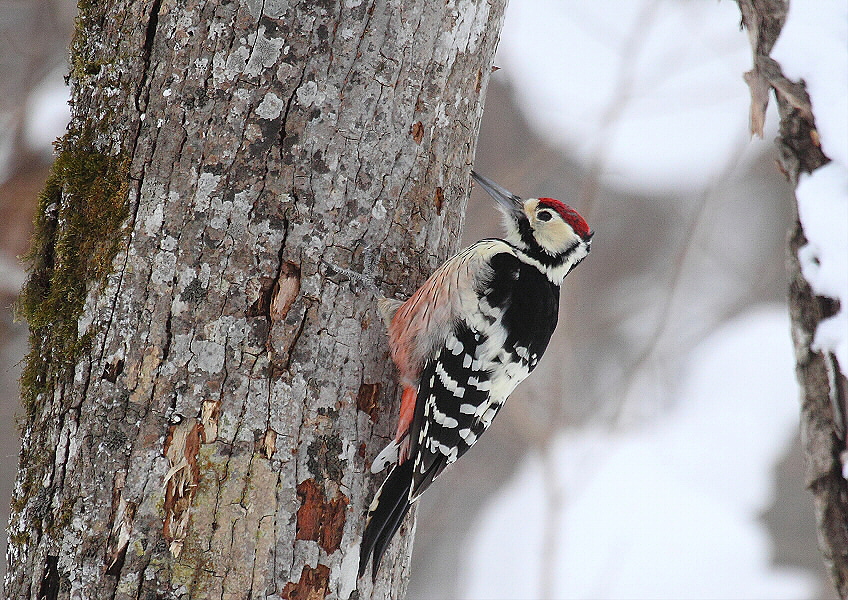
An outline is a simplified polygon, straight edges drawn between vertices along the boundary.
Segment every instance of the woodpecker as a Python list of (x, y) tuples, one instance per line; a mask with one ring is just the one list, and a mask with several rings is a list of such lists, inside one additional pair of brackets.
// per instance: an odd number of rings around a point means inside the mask
[(413, 502), (431, 485), (437, 475), (471, 448), (489, 426), (515, 387), (533, 371), (544, 352), (557, 324), (560, 287), (565, 276), (588, 255), (593, 234), (585, 220), (572, 208), (554, 198), (522, 199), (490, 180), (472, 171), (473, 178), (494, 198), (502, 214), (506, 233), (503, 239), (485, 239), (466, 248), (440, 266), (406, 302), (382, 298), (377, 303), (387, 323), (391, 353), (403, 389), (399, 420), (394, 440), (373, 460), (371, 471), (377, 474), (390, 464), (394, 465), (371, 502), (360, 550), (359, 577), (364, 573), (372, 555), (372, 576), (375, 580), (382, 556)]

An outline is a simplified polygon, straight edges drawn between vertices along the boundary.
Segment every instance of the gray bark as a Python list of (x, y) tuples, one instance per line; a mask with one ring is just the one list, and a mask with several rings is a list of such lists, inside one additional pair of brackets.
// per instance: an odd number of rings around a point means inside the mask
[[(814, 496), (819, 545), (834, 586), (842, 598), (848, 597), (848, 483), (842, 475), (846, 449), (846, 379), (834, 354), (813, 349), (814, 334), (819, 323), (840, 310), (838, 300), (816, 295), (802, 273), (799, 252), (807, 242), (795, 204), (795, 225), (789, 235), (788, 269), (790, 278), (789, 300), (798, 379), (802, 390), (801, 429), (806, 465), (805, 483)], [(818, 143), (814, 114), (803, 81), (791, 81), (785, 77), (779, 64), (769, 56), (786, 18), (788, 3), (784, 0), (738, 0), (744, 25), (749, 33), (754, 56), (754, 68), (745, 75), (752, 94), (751, 117), (752, 132), (762, 136), (762, 127), (770, 92), (774, 92), (781, 121), (777, 143), (781, 156), (781, 168), (791, 183), (797, 185), (801, 173), (809, 173), (829, 162)]]
[(505, 6), (499, 0), (295, 2), (244, 0), (220, 2), (82, 0), (72, 53), (73, 118), (42, 199), (28, 282), (19, 308), (30, 324), (33, 345), (23, 376), (24, 424), (20, 468), (13, 499), (6, 590), (8, 598), (400, 598), (405, 591), (415, 517), (409, 519), (388, 552), (376, 584), (354, 579), (366, 508), (379, 479), (368, 472), (369, 463), (392, 433), (399, 398), (373, 293), (347, 280), (327, 264), (372, 272), (386, 295), (408, 295), (457, 245), (484, 96)]

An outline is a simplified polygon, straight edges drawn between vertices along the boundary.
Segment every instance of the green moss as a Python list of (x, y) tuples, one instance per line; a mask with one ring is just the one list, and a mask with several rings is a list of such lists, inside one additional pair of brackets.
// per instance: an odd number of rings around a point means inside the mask
[(96, 148), (91, 131), (71, 131), (57, 143), (58, 154), (45, 187), (40, 196), (31, 248), (26, 258), (29, 265), (29, 276), (17, 304), (17, 315), (26, 319), (30, 328), (30, 354), (26, 357), (21, 380), (23, 401), (29, 419), (35, 414), (41, 394), (52, 389), (55, 381), (69, 379), (73, 365), (83, 351), (89, 347), (92, 333), (78, 336), (77, 321), (82, 313), (88, 288), (102, 283), (108, 274), (123, 237), (123, 224), (128, 214), (128, 157), (109, 155)]
[(28, 544), (30, 540), (29, 534), (25, 532), (17, 532), (19, 533), (14, 533), (9, 536), (9, 544), (18, 547), (22, 547)]
[(63, 528), (71, 524), (74, 514), (74, 507), (76, 503), (76, 498), (65, 498), (62, 502), (53, 526), (55, 528)]
[(75, 23), (74, 31), (70, 46), (71, 77), (78, 82), (81, 83), (91, 76), (97, 74), (102, 66), (102, 62), (94, 59), (97, 49), (96, 45), (89, 44), (89, 34), (96, 25), (97, 15), (94, 14), (95, 5), (88, 0), (81, 0), (78, 4), (78, 11)]

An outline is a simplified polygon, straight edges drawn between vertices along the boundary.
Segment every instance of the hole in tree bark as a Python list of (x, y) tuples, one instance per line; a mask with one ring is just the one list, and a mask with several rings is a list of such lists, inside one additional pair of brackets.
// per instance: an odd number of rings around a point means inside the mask
[(54, 600), (58, 597), (59, 587), (58, 556), (47, 555), (46, 559), (45, 568), (38, 594), (38, 600)]

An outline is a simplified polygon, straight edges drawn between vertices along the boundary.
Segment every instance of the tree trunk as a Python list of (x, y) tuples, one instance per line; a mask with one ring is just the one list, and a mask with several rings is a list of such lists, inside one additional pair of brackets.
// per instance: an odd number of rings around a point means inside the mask
[(371, 292), (337, 274), (328, 264), (373, 272), (385, 295), (408, 295), (443, 259), (456, 250), (485, 90), (503, 17), (504, 1), (335, 2), (83, 0), (72, 49), (73, 118), (41, 200), (29, 279), (19, 307), (31, 325), (32, 347), (22, 379), (25, 414), (20, 468), (13, 499), (6, 594), (10, 598), (400, 598), (405, 591), (414, 520), (409, 521), (388, 553), (376, 585), (355, 578), (366, 507), (379, 480), (368, 473), (370, 462), (393, 431), (398, 401), (385, 335)]
[[(806, 464), (806, 485), (814, 495), (819, 544), (836, 590), (842, 598), (848, 597), (848, 483), (844, 477), (842, 462), (846, 450), (845, 421), (846, 380), (834, 353), (814, 349), (814, 336), (819, 323), (840, 310), (838, 300), (817, 295), (802, 273), (799, 252), (808, 242), (795, 203), (795, 226), (790, 233), (788, 265), (790, 278), (789, 299), (797, 374), (802, 390), (801, 428)], [(751, 119), (752, 133), (761, 134), (770, 92), (774, 91), (780, 117), (780, 135), (777, 141), (781, 156), (781, 167), (788, 179), (796, 186), (802, 173), (810, 173), (829, 162), (818, 143), (813, 110), (803, 82), (789, 81), (783, 74), (780, 65), (769, 56), (785, 22), (788, 6), (787, 0), (738, 0), (744, 25), (749, 33), (754, 56), (754, 67), (746, 76), (752, 95)]]

